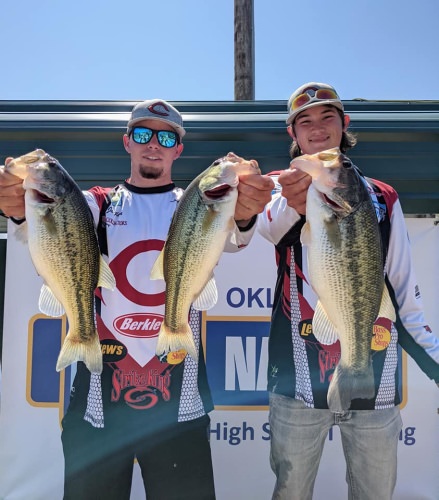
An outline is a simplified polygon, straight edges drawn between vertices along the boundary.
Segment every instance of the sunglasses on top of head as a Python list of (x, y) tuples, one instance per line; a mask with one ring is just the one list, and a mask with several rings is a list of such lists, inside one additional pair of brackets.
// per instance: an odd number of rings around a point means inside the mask
[(318, 89), (311, 88), (304, 90), (304, 92), (296, 97), (291, 104), (291, 109), (294, 111), (308, 103), (313, 101), (326, 100), (339, 100), (339, 98), (335, 91), (328, 89)]
[(129, 135), (131, 135), (134, 142), (138, 144), (145, 144), (149, 143), (154, 135), (156, 135), (158, 141), (161, 146), (167, 148), (171, 148), (175, 146), (179, 141), (179, 137), (177, 133), (173, 131), (165, 130), (154, 130), (149, 128), (143, 127), (135, 127), (130, 131)]

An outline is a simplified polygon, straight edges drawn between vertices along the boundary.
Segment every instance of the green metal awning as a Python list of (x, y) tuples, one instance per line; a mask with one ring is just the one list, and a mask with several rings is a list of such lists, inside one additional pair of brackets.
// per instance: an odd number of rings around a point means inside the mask
[[(0, 153), (3, 157), (20, 155), (38, 147), (44, 149), (57, 158), (72, 175), (83, 189), (94, 185), (114, 185), (129, 176), (129, 158), (123, 147), (122, 138), (134, 101), (0, 101)], [(365, 174), (391, 184), (399, 193), (404, 212), (408, 214), (424, 214), (439, 213), (439, 101), (374, 101), (354, 100), (344, 102), (346, 111), (351, 117), (351, 129), (358, 137), (358, 144), (348, 154)], [(214, 160), (230, 151), (242, 156), (257, 159), (263, 172), (288, 168), (290, 139), (285, 130), (286, 101), (222, 101), (218, 102), (172, 102), (183, 114), (187, 134), (184, 139), (185, 148), (182, 157), (174, 164), (173, 177), (177, 185), (185, 186)]]

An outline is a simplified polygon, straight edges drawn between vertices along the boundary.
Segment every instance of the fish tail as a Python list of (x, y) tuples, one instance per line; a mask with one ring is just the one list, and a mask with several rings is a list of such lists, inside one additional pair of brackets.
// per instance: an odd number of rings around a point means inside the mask
[(172, 332), (167, 325), (163, 322), (159, 332), (158, 340), (156, 349), (156, 353), (158, 356), (183, 349), (196, 361), (198, 358), (198, 353), (195, 344), (192, 331), (188, 324), (178, 332)]
[(76, 361), (83, 361), (90, 372), (99, 374), (102, 372), (103, 366), (102, 352), (97, 331), (91, 338), (86, 341), (82, 341), (75, 338), (69, 333), (65, 339), (57, 361), (56, 370), (60, 371)]
[(367, 369), (361, 372), (356, 372), (349, 368), (343, 367), (340, 363), (335, 370), (332, 379), (330, 383), (327, 397), (329, 409), (334, 412), (342, 412), (350, 409), (352, 399), (370, 399), (374, 397), (375, 393), (375, 389), (373, 369), (371, 364), (368, 365)]

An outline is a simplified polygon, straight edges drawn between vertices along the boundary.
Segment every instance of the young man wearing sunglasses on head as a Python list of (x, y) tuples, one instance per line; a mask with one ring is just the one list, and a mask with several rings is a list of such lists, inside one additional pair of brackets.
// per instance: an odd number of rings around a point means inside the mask
[[(330, 411), (327, 400), (329, 385), (340, 356), (340, 344), (324, 345), (318, 342), (310, 330), (317, 298), (310, 286), (306, 248), (301, 245), (301, 230), (305, 222), (307, 194), (312, 178), (297, 168), (272, 174), (276, 184), (276, 192), (257, 223), (262, 235), (275, 245), (278, 265), (278, 276), (270, 328), (268, 385), (270, 401), (270, 415), (271, 443), (270, 462), (277, 479), (273, 495), (276, 500), (311, 500), (319, 463), (328, 432), (334, 424), (339, 426), (347, 468), (346, 476), (350, 500), (390, 500), (396, 483), (398, 438), (402, 423), (398, 404), (402, 401), (398, 382), (399, 365), (397, 347), (401, 344), (429, 377), (439, 383), (439, 340), (426, 325), (412, 261), (404, 218), (397, 194), (390, 186), (378, 181), (362, 177), (376, 209), (382, 240), (386, 249), (386, 283), (395, 296), (396, 313), (403, 327), (398, 331), (389, 319), (385, 348), (372, 351), (375, 386), (375, 395), (370, 399), (353, 399), (347, 411)], [(291, 96), (288, 103), (287, 131), (293, 141), (289, 152), (293, 158), (338, 147), (344, 153), (357, 142), (348, 130), (349, 116), (345, 115), (343, 105), (334, 88), (328, 84), (312, 82), (299, 87)]]
[[(208, 437), (209, 413), (213, 408), (207, 380), (200, 338), (200, 315), (192, 310), (190, 323), (200, 349), (197, 362), (187, 355), (177, 363), (156, 357), (157, 334), (164, 314), (163, 282), (150, 280), (148, 271), (166, 239), (172, 216), (183, 191), (172, 183), (171, 171), (173, 163), (182, 154), (185, 131), (182, 117), (178, 110), (166, 101), (156, 99), (138, 103), (132, 111), (123, 140), (124, 146), (131, 159), (130, 178), (112, 189), (96, 187), (84, 192), (96, 222), (101, 249), (116, 277), (117, 287), (115, 291), (102, 290), (97, 302), (96, 321), (104, 355), (104, 368), (101, 375), (91, 374), (82, 362), (78, 363), (69, 406), (62, 423), (62, 439), (65, 462), (65, 500), (130, 499), (134, 458), (139, 462), (148, 500), (173, 499), (209, 500), (215, 498), (210, 447)], [(248, 243), (254, 230), (255, 217), (270, 199), (273, 182), (270, 177), (252, 174), (241, 178), (235, 216), (237, 226), (229, 244), (237, 248)], [(24, 217), (24, 199), (20, 179), (3, 172), (0, 176), (0, 208), (17, 222)]]

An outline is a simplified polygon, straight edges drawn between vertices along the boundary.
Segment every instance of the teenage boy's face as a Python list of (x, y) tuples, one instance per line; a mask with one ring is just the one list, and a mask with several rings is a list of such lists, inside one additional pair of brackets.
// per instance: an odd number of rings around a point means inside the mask
[(288, 127), (288, 131), (291, 137), (296, 140), (303, 154), (312, 154), (329, 149), (340, 146), (343, 132), (345, 131), (349, 123), (349, 117), (345, 114), (345, 123), (343, 123), (338, 110), (333, 106), (325, 105), (311, 107), (305, 110), (298, 115), (293, 126)]

